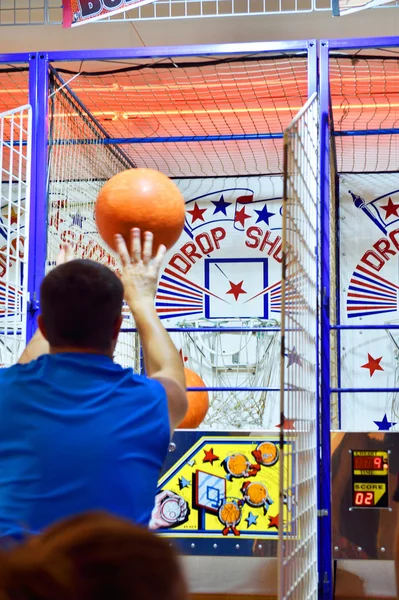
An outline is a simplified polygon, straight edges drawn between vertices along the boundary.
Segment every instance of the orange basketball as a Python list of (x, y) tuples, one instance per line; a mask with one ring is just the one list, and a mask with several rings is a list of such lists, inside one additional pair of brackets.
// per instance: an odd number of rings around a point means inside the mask
[[(187, 392), (188, 404), (188, 411), (184, 419), (180, 424), (178, 428), (181, 429), (195, 429), (202, 423), (207, 413), (209, 406), (209, 399), (208, 392)], [(192, 370), (185, 368), (186, 386), (189, 387), (206, 387), (202, 379)]]
[(163, 244), (169, 249), (176, 243), (181, 234), (184, 225), (185, 207), (183, 196), (172, 180), (162, 173), (151, 169), (138, 168), (124, 171), (117, 174), (104, 184), (97, 198), (95, 210), (96, 223), (100, 234), (109, 247), (115, 250), (114, 237), (117, 233), (121, 234), (127, 243), (130, 238), (130, 230), (134, 227), (140, 228), (142, 232), (149, 231), (154, 234), (153, 249), (155, 253), (159, 245)]

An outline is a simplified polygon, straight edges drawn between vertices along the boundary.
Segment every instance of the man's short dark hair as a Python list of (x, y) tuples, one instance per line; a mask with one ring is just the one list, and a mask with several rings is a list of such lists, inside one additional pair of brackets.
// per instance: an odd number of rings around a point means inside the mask
[(89, 260), (74, 260), (56, 267), (44, 279), (41, 286), (41, 314), (49, 345), (55, 347), (72, 347), (95, 350), (103, 352), (108, 351), (111, 346), (116, 323), (121, 314), (123, 299), (123, 286), (120, 280), (111, 270), (104, 266)]

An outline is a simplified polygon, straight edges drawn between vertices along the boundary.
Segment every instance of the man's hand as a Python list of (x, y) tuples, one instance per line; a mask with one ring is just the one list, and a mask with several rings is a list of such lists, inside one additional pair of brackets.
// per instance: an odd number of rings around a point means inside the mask
[(56, 261), (56, 266), (69, 262), (73, 260), (74, 260), (74, 256), (72, 248), (69, 244), (65, 243), (63, 244), (62, 244), (58, 255)]
[(124, 287), (125, 299), (131, 309), (134, 310), (135, 306), (148, 300), (153, 303), (155, 297), (160, 270), (165, 254), (167, 248), (163, 245), (159, 246), (156, 256), (152, 259), (153, 234), (149, 232), (144, 232), (144, 246), (142, 251), (141, 246), (141, 234), (138, 228), (131, 229), (130, 254), (123, 238), (120, 234), (115, 236), (116, 247), (122, 263), (122, 275), (121, 279)]

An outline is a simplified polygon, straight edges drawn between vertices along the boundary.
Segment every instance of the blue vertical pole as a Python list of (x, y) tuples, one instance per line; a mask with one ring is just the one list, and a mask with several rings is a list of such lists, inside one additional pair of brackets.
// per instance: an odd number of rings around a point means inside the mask
[(318, 91), (318, 59), (317, 44), (316, 40), (309, 40), (308, 43), (308, 96), (310, 99), (310, 96)]
[(32, 337), (37, 327), (36, 323), (39, 306), (39, 297), (40, 285), (45, 273), (45, 269), (47, 238), (47, 166), (48, 114), (48, 63), (47, 56), (42, 53), (31, 54), (29, 73), (29, 100), (32, 107), (32, 161), (30, 221), (29, 236), (29, 252), (28, 289), (30, 300), (27, 322), (27, 342)]
[(332, 596), (332, 538), (331, 515), (331, 457), (330, 434), (330, 167), (329, 97), (329, 43), (323, 40), (320, 44), (319, 66), (320, 126), (320, 242), (319, 254), (320, 274), (320, 384), (320, 412), (319, 425), (320, 429), (319, 496), (318, 501), (319, 521), (319, 598), (323, 600), (330, 600)]

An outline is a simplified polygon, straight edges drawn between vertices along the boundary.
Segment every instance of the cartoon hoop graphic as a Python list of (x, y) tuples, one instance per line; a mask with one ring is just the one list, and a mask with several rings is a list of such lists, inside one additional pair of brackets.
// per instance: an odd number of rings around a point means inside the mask
[[(175, 336), (175, 343), (180, 349), (186, 365), (200, 375), (208, 387), (237, 388), (210, 392), (210, 407), (202, 428), (214, 427), (220, 429), (242, 429), (243, 425), (252, 429), (266, 429), (274, 426), (273, 415), (275, 406), (279, 401), (279, 395), (273, 392), (248, 390), (249, 388), (268, 387), (278, 387), (279, 369), (279, 333), (275, 330), (280, 326), (278, 321), (253, 318), (247, 319), (238, 318), (226, 320), (211, 320), (203, 319), (181, 322), (176, 325), (182, 328), (214, 327), (215, 331), (194, 332), (190, 331), (183, 331)], [(222, 327), (231, 328), (263, 328), (262, 332), (240, 331), (220, 331)], [(238, 389), (245, 388), (245, 392)]]

